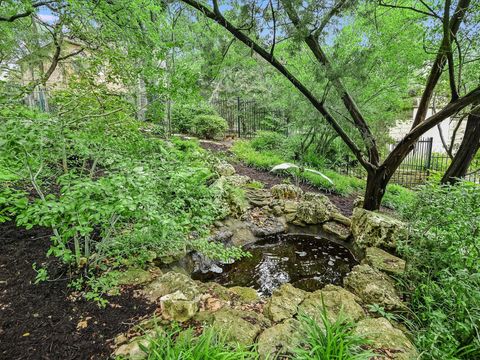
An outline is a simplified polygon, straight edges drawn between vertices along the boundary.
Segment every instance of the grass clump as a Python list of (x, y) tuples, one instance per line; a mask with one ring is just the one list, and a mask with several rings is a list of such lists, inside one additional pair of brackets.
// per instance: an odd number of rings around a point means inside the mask
[(159, 336), (153, 339), (148, 347), (142, 347), (147, 355), (145, 359), (152, 360), (254, 360), (258, 359), (258, 355), (255, 351), (240, 345), (233, 345), (227, 342), (225, 336), (217, 333), (210, 327), (206, 327), (200, 335), (195, 336), (195, 331), (191, 328), (181, 331), (180, 329), (168, 330), (164, 332)]
[(417, 348), (424, 350), (423, 359), (480, 359), (480, 190), (478, 185), (461, 183), (455, 186), (426, 185), (419, 192), (415, 200), (402, 209), (405, 219), (411, 223), (412, 233), (408, 242), (401, 243), (399, 250), (409, 265), (403, 284), (408, 297), (409, 305), (415, 316), (412, 320)]
[(304, 336), (303, 344), (294, 351), (294, 359), (301, 360), (366, 360), (371, 358), (373, 354), (363, 348), (368, 344), (367, 340), (355, 334), (354, 329), (355, 325), (352, 322), (345, 320), (341, 313), (333, 323), (328, 317), (324, 306), (320, 314), (321, 322), (319, 323), (311, 317), (304, 315), (300, 315), (301, 328)]
[[(263, 133), (258, 141), (256, 137), (251, 142), (243, 140), (235, 142), (231, 149), (237, 159), (250, 166), (265, 170), (270, 170), (276, 165), (287, 162), (296, 162), (287, 155), (284, 155), (285, 151), (274, 146), (270, 140), (273, 138), (268, 131), (266, 137)], [(317, 174), (309, 172), (300, 172), (300, 180), (304, 180), (313, 185), (321, 189), (334, 192), (344, 196), (363, 192), (366, 185), (366, 181), (355, 177), (341, 174), (326, 167), (313, 166), (314, 170), (320, 171), (332, 180), (333, 184)], [(414, 197), (414, 192), (399, 185), (393, 184), (388, 185), (384, 200), (384, 205), (394, 209), (399, 209), (403, 204), (410, 203)], [(316, 164), (324, 164), (327, 162), (317, 159)], [(280, 138), (284, 135), (277, 134)], [(278, 144), (283, 144), (279, 139)], [(312, 167), (311, 165), (306, 167)]]

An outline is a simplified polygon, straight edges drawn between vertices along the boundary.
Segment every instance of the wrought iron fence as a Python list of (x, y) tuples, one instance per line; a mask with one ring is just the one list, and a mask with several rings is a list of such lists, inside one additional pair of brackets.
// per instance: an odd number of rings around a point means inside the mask
[[(433, 153), (432, 148), (433, 138), (423, 138), (418, 140), (413, 149), (408, 155), (393, 175), (391, 179), (391, 183), (395, 183), (407, 187), (412, 188), (425, 183), (432, 175), (439, 172), (444, 173), (450, 164), (451, 160), (449, 156), (445, 154)], [(365, 170), (360, 166), (356, 160), (352, 160), (347, 158), (346, 161), (336, 164), (331, 168), (336, 171), (343, 174), (359, 178), (366, 179), (367, 174)], [(464, 180), (480, 184), (480, 169), (467, 172)]]
[(288, 118), (283, 110), (271, 109), (261, 105), (256, 100), (245, 100), (237, 98), (235, 99), (218, 99), (211, 101), (211, 104), (216, 110), (228, 123), (228, 133), (237, 137), (250, 138), (255, 136), (257, 132), (263, 130), (280, 132), (288, 136), (289, 132), (289, 127)]
[[(237, 98), (234, 99), (217, 99), (210, 102), (216, 110), (228, 123), (228, 134), (243, 138), (253, 138), (257, 132), (262, 130), (279, 132), (288, 136), (295, 132), (290, 128), (288, 118), (284, 111), (263, 106), (254, 100), (245, 100)], [(392, 176), (391, 182), (411, 188), (424, 183), (433, 174), (437, 172), (445, 172), (451, 161), (450, 157), (445, 154), (432, 153), (432, 146), (433, 138), (423, 138), (418, 140), (413, 149)], [(359, 178), (366, 179), (366, 172), (355, 159), (347, 157), (328, 166), (333, 170), (339, 173)], [(47, 112), (54, 111), (55, 105), (49, 102), (49, 92), (42, 89), (34, 91), (23, 99), (25, 104)], [(464, 180), (480, 184), (480, 163), (472, 165), (472, 168), (478, 168), (467, 173)]]

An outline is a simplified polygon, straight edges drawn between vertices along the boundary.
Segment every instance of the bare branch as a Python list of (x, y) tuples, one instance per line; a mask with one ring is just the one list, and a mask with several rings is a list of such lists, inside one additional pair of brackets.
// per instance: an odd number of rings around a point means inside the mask
[(440, 19), (442, 18), (439, 16), (434, 12), (429, 10), (428, 12), (415, 8), (416, 7), (398, 5), (390, 4), (386, 4), (381, 0), (379, 2), (379, 6), (383, 7), (399, 9), (410, 10), (414, 12), (433, 17)]
[[(412, 129), (425, 120), (428, 110), (429, 104), (433, 95), (434, 90), (439, 80), (447, 61), (447, 57), (444, 51), (444, 47), (445, 35), (434, 62), (431, 67), (430, 73), (425, 86), (414, 121), (412, 125)], [(470, 0), (459, 0), (455, 12), (449, 21), (449, 35), (455, 37), (457, 32), (464, 17), (467, 9), (470, 5)]]

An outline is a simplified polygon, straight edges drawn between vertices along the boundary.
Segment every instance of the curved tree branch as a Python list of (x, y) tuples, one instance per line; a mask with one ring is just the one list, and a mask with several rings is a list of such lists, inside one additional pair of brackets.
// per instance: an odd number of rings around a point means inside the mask
[(196, 9), (207, 17), (213, 20), (230, 32), (233, 35), (274, 67), (284, 76), (300, 91), (321, 114), (325, 119), (329, 123), (350, 149), (360, 163), (369, 171), (374, 171), (375, 165), (365, 159), (361, 150), (349, 136), (337, 121), (324, 106), (303, 83), (300, 82), (281, 62), (262, 47), (224, 18), (219, 9), (217, 1), (213, 0), (214, 7), (213, 11), (196, 0), (180, 0)]

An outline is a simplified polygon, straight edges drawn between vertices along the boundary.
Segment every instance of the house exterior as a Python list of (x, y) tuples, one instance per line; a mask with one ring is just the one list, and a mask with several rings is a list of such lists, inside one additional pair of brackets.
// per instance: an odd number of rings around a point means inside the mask
[[(437, 153), (446, 154), (446, 151), (442, 141), (442, 137), (447, 145), (449, 147), (453, 136), (455, 136), (454, 141), (454, 148), (458, 147), (463, 137), (465, 129), (465, 120), (459, 126), (459, 120), (458, 116), (453, 118), (448, 118), (438, 125), (427, 131), (421, 138), (432, 138), (432, 152)], [(389, 134), (395, 144), (402, 139), (410, 130), (414, 119), (418, 110), (419, 99), (415, 99), (414, 101), (411, 118), (397, 121), (396, 125), (389, 130)], [(434, 108), (430, 107), (427, 112), (427, 117), (431, 116), (434, 112)]]

